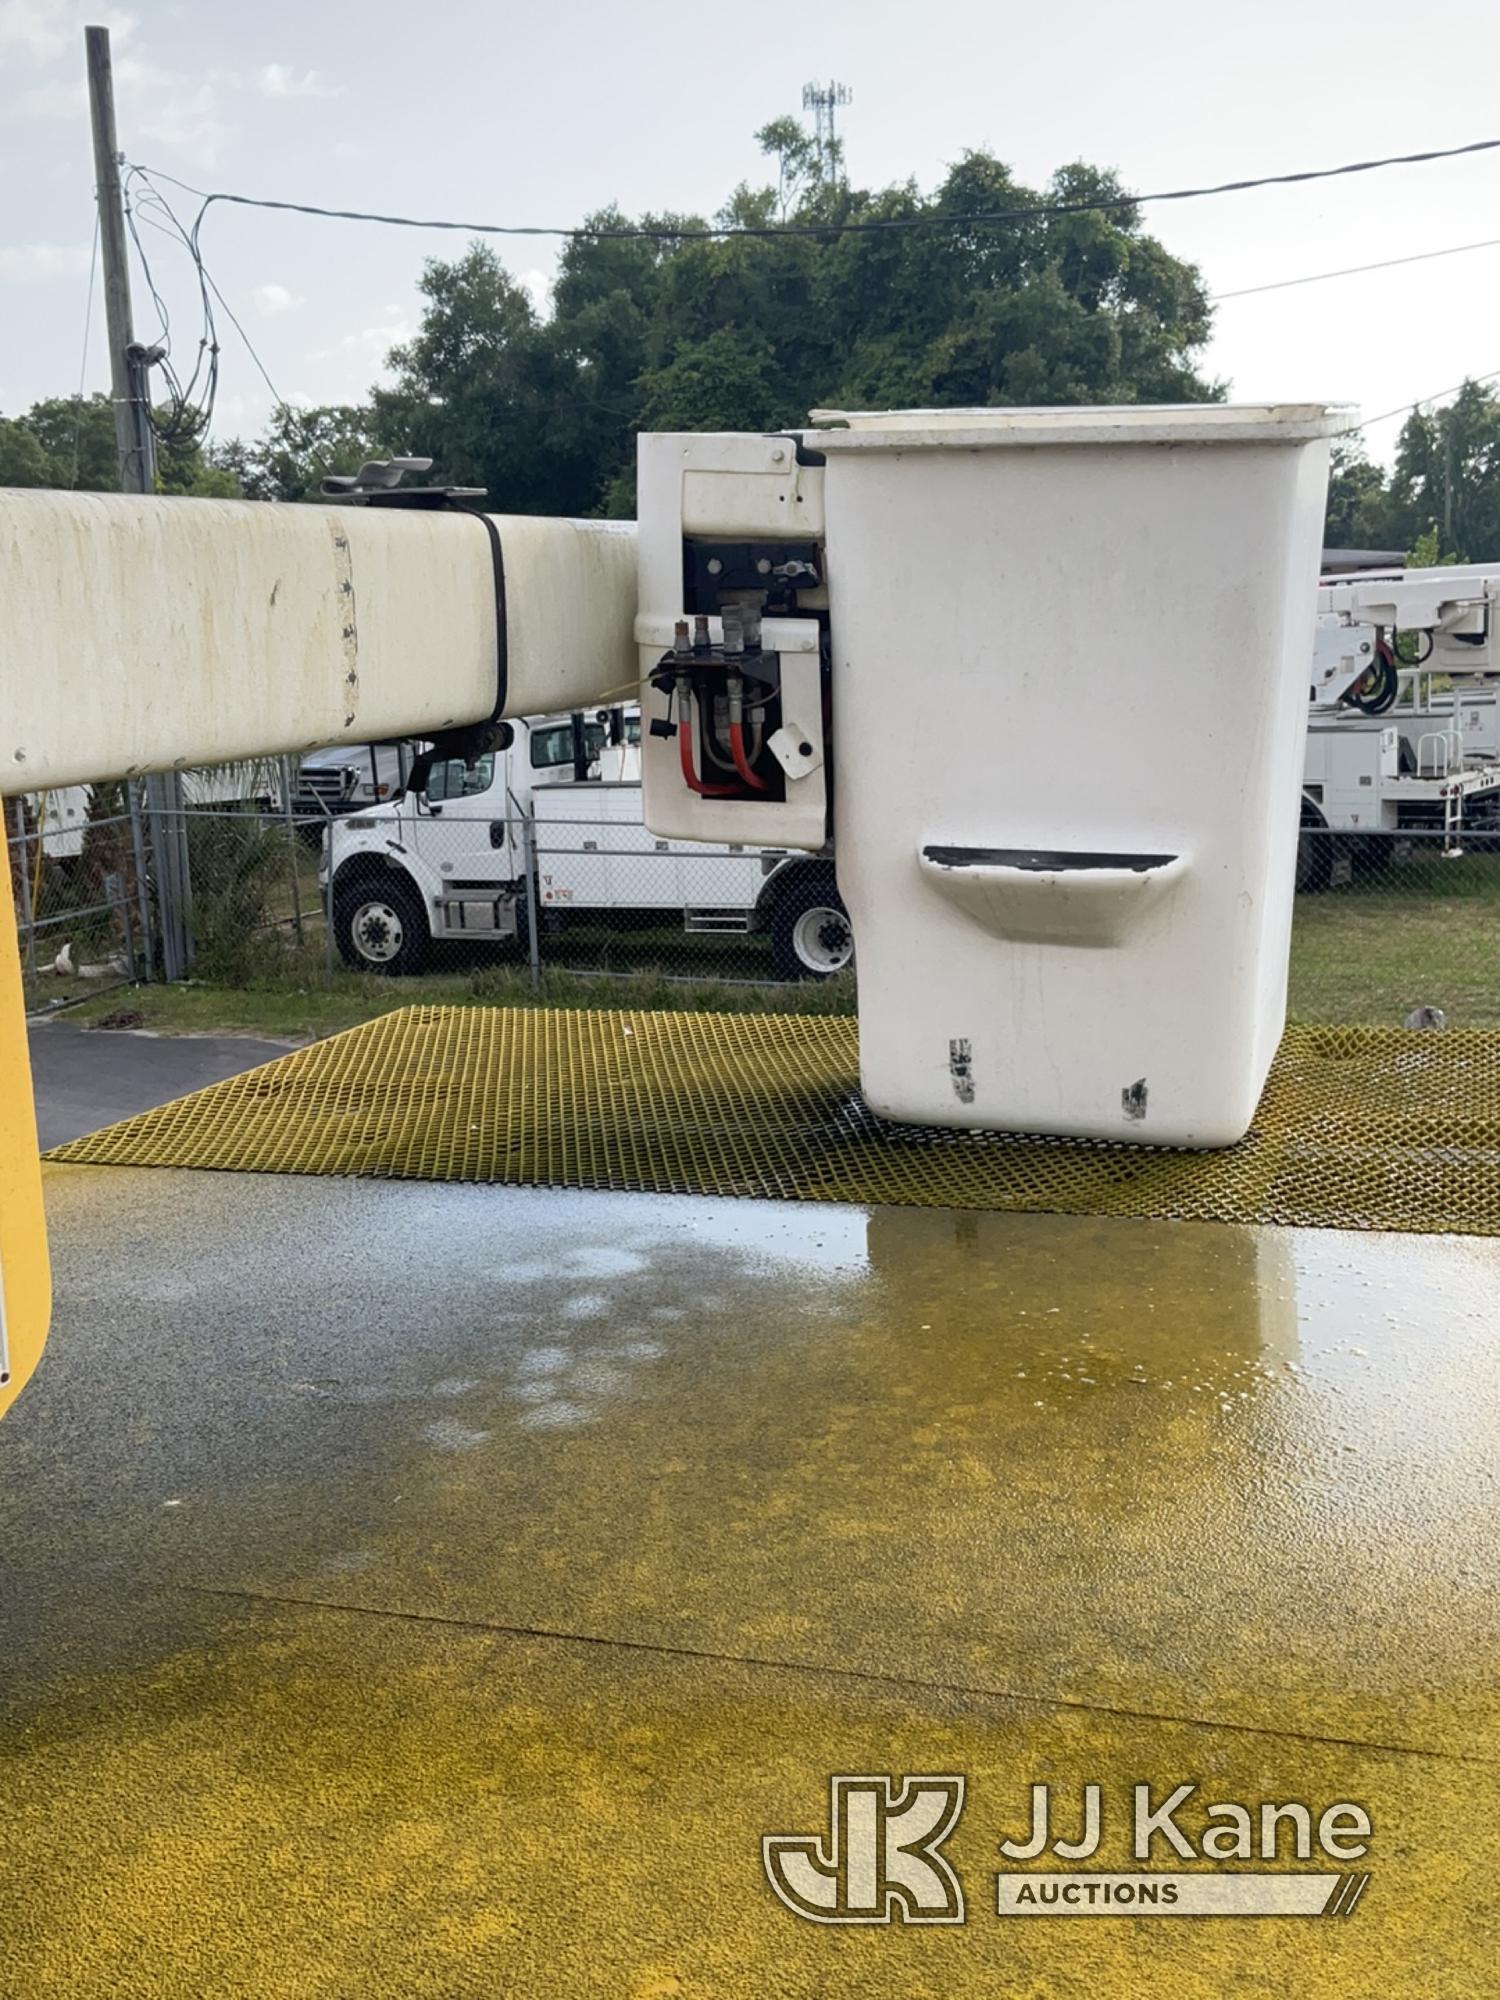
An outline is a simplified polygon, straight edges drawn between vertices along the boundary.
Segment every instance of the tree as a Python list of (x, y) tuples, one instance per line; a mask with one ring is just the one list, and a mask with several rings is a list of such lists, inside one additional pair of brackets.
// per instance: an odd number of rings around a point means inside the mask
[[(397, 382), (372, 397), (378, 424), (412, 450), (430, 453), (443, 480), (485, 486), (499, 509), (567, 514), (634, 511), (634, 433), (641, 428), (762, 428), (804, 423), (811, 407), (1205, 400), (1223, 393), (1194, 366), (1209, 329), (1209, 306), (1199, 275), (1144, 233), (1131, 205), (1035, 216), (1050, 201), (1120, 203), (1115, 177), (1081, 164), (1062, 169), (1042, 192), (1026, 188), (988, 154), (966, 154), (930, 196), (909, 182), (871, 193), (823, 181), (813, 139), (792, 119), (764, 127), (759, 141), (779, 164), (777, 187), (735, 189), (716, 220), (772, 232), (711, 239), (694, 217), (645, 218), (648, 238), (594, 235), (568, 241), (547, 319), (486, 245), (425, 267), (421, 331), (391, 355)], [(840, 221), (898, 225), (820, 235), (816, 226)], [(1012, 221), (941, 223), (941, 218), (1010, 211)], [(630, 226), (615, 210), (590, 219), (602, 232)]]
[(508, 275), (490, 245), (475, 244), (456, 262), (429, 261), (420, 284), (428, 301), (418, 335), (390, 353), (396, 385), (374, 393), (377, 422), (407, 440), (406, 450), (433, 457), (445, 482), (484, 487), (497, 512), (555, 514), (579, 513), (599, 499), (602, 440), (619, 428), (626, 411), (607, 412), (592, 398), (586, 361), (567, 343), (557, 322), (542, 324), (526, 291)]
[[(96, 491), (119, 490), (119, 470), (113, 404), (109, 395), (98, 393), (90, 396), (46, 399), (37, 403), (22, 417), (0, 421), (0, 484)], [(240, 490), (231, 470), (206, 455), (201, 444), (195, 440), (181, 443), (161, 442), (157, 452), (157, 489), (163, 493), (232, 496)], [(168, 412), (156, 413), (164, 431), (167, 427)]]
[(343, 405), (302, 408), (282, 404), (277, 410), (266, 433), (252, 444), (236, 439), (213, 449), (215, 463), (233, 477), (247, 498), (283, 501), (317, 499), (325, 475), (356, 472), (366, 460), (404, 454), (406, 446), (393, 426), (382, 427), (371, 408)]
[(1389, 547), (1390, 513), (1383, 470), (1368, 458), (1361, 440), (1341, 439), (1333, 442), (1324, 537), (1325, 547), (1347, 549)]
[(782, 220), (806, 201), (821, 179), (821, 163), (816, 139), (795, 118), (785, 116), (769, 122), (754, 135), (763, 154), (776, 159), (778, 166), (778, 186), (776, 192), (776, 212)]
[(1409, 546), (1424, 530), (1436, 528), (1442, 548), (1468, 563), (1500, 559), (1500, 397), (1492, 389), (1471, 381), (1464, 384), (1450, 403), (1436, 410), (1416, 410), (1403, 425), (1389, 487), (1389, 506), (1399, 539)]
[(50, 463), (47, 452), (33, 430), (23, 420), (0, 418), (0, 486), (28, 488), (47, 486)]

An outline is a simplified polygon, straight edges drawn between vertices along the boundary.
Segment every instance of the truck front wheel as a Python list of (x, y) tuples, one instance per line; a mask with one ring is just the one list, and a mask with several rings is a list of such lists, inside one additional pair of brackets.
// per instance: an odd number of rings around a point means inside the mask
[(396, 977), (420, 972), (429, 952), (431, 936), (425, 909), (416, 891), (393, 874), (383, 872), (341, 884), (335, 892), (334, 914), (336, 943), (344, 962), (353, 969)]
[(812, 876), (789, 883), (774, 906), (770, 926), (774, 969), (778, 978), (788, 980), (831, 977), (853, 964), (854, 940), (849, 919), (832, 876)]

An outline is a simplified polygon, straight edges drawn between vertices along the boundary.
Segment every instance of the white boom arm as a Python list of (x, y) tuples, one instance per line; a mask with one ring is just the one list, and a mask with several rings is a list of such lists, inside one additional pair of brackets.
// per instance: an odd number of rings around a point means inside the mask
[(1430, 649), (1421, 662), (1422, 669), (1464, 679), (1500, 675), (1500, 565), (1407, 569), (1388, 573), (1325, 579), (1319, 588), (1311, 697), (1314, 708), (1336, 708), (1376, 665), (1382, 633), (1418, 632), (1430, 635)]
[(581, 708), (635, 680), (635, 524), (494, 516), (504, 570), (505, 634), (498, 633), (495, 561), (483, 520), (458, 509), (292, 505), (0, 489), (0, 794), (325, 745), (418, 735), (490, 718), (504, 672), (503, 715)]

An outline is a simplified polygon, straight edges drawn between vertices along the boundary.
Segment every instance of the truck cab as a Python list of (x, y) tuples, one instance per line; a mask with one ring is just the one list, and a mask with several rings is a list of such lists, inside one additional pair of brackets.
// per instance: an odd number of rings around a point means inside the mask
[(686, 933), (769, 932), (775, 973), (779, 978), (821, 978), (852, 963), (852, 937), (829, 857), (659, 838), (646, 830), (642, 805), (639, 710), (634, 705), (586, 715), (548, 715), (515, 721), (507, 743), (467, 766), (460, 758), (415, 761), (411, 783), (390, 801), (334, 820), (327, 829), (326, 858), (336, 942), (347, 965), (396, 976), (421, 971), (441, 939), (524, 952), (533, 916), (554, 929), (579, 912), (649, 912), (659, 919), (679, 918)]

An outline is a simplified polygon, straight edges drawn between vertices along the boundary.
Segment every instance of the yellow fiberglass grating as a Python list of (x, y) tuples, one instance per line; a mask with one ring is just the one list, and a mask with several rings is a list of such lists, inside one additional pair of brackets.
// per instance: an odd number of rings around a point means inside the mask
[(901, 1126), (875, 1118), (858, 1095), (856, 1022), (845, 1018), (411, 1006), (56, 1149), (47, 1156), (62, 1163), (322, 1174), (1402, 1230), (1500, 1234), (1500, 1031), (1289, 1027), (1249, 1136), (1233, 1150), (1205, 1153)]

